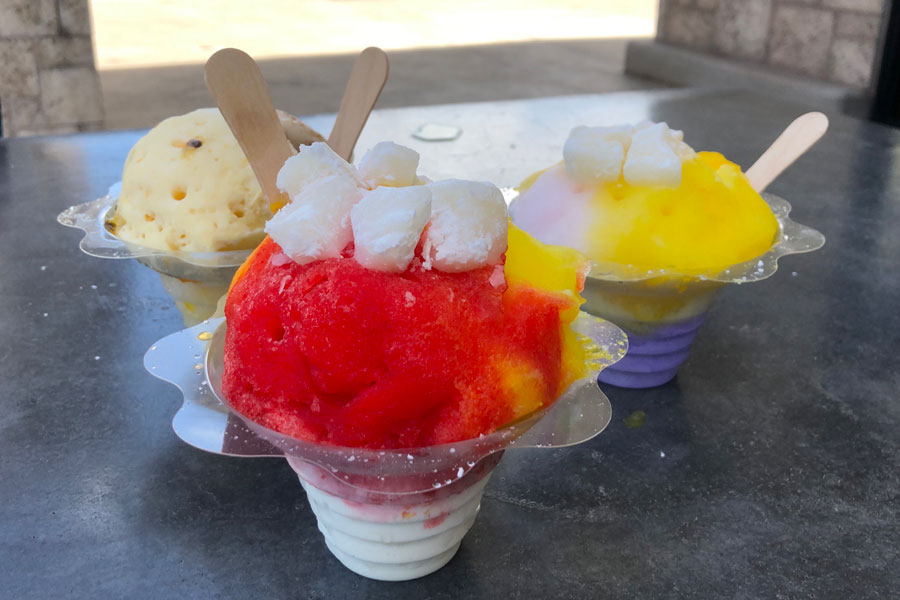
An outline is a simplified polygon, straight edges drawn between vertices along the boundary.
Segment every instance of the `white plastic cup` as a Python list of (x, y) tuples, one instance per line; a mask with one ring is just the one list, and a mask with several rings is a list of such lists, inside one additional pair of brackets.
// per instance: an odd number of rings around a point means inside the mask
[[(466, 534), (474, 523), (487, 482), (503, 452), (498, 452), (484, 458), (462, 477), (448, 484), (425, 492), (397, 493), (369, 490), (343, 482), (338, 474), (333, 474), (318, 466), (298, 458), (288, 457), (288, 462), (298, 475), (327, 546), (334, 556), (351, 571), (368, 578), (387, 581), (400, 581), (418, 578), (436, 571), (452, 559)], [(398, 478), (403, 476), (386, 476), (384, 488), (390, 488), (391, 477)]]

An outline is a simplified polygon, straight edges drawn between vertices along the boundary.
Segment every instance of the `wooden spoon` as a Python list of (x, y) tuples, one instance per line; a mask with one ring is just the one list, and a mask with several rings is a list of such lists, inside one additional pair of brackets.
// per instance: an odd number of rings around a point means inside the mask
[(205, 66), (205, 81), (208, 89), (242, 149), (255, 174), (265, 196), (274, 212), (288, 201), (287, 197), (279, 191), (276, 185), (276, 177), (284, 162), (293, 155), (294, 151), (284, 132), (259, 67), (249, 55), (239, 49), (227, 48), (218, 51), (211, 56)]
[(387, 80), (389, 69), (387, 55), (378, 47), (367, 47), (360, 55), (353, 66), (334, 126), (328, 140), (328, 144), (339, 156), (349, 161), (354, 147), (365, 123)]
[(801, 156), (824, 135), (828, 127), (828, 118), (822, 112), (811, 112), (803, 115), (794, 120), (746, 172), (748, 178), (753, 188), (758, 192), (762, 192), (788, 167)]

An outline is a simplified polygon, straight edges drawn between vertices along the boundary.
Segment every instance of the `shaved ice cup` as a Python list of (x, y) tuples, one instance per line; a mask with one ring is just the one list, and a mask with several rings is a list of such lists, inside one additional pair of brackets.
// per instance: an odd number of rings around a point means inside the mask
[(582, 310), (613, 322), (623, 328), (629, 338), (629, 351), (622, 360), (599, 374), (599, 381), (626, 388), (648, 388), (664, 384), (674, 378), (680, 365), (688, 358), (692, 344), (712, 305), (725, 285), (748, 283), (768, 278), (777, 271), (779, 257), (813, 251), (823, 246), (826, 238), (819, 232), (789, 219), (790, 204), (777, 196), (762, 194), (778, 221), (779, 231), (775, 242), (768, 252), (749, 261), (735, 265), (716, 273), (688, 273), (671, 270), (644, 271), (615, 264), (594, 263), (582, 294), (586, 300)]
[[(160, 250), (127, 242), (115, 236), (108, 224), (114, 216), (120, 183), (111, 187), (107, 195), (94, 201), (70, 207), (57, 216), (58, 222), (65, 226), (82, 230), (85, 234), (79, 244), (80, 249), (89, 255), (101, 258), (122, 259), (135, 259), (159, 273), (164, 287), (173, 299), (182, 316), (186, 326), (193, 326), (212, 316), (216, 311), (218, 301), (227, 291), (234, 273), (252, 252), (252, 248), (248, 249), (216, 252), (180, 252)], [(264, 238), (264, 231), (248, 236), (248, 246), (258, 236), (257, 244)]]
[(454, 556), (465, 534), (473, 525), (490, 475), (505, 451), (523, 448), (546, 448), (570, 446), (593, 438), (605, 428), (612, 417), (609, 401), (596, 384), (597, 373), (620, 359), (627, 350), (627, 340), (618, 326), (582, 313), (575, 322), (576, 330), (594, 342), (589, 376), (572, 384), (552, 405), (478, 438), (428, 447), (382, 450), (321, 445), (289, 437), (263, 427), (230, 409), (221, 392), (225, 331), (224, 318), (213, 319), (161, 339), (145, 355), (145, 366), (152, 374), (179, 387), (185, 400), (173, 420), (173, 429), (184, 442), (203, 450), (222, 455), (246, 457), (284, 457), (296, 472), (330, 551), (345, 567), (367, 578), (394, 581), (414, 579), (438, 570)]

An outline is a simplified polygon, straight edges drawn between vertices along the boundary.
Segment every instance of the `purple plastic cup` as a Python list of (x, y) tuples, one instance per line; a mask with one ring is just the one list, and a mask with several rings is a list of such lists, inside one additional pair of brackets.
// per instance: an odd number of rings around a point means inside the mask
[(600, 373), (598, 381), (626, 388), (648, 388), (664, 384), (674, 378), (679, 367), (689, 356), (692, 344), (710, 308), (725, 285), (740, 285), (766, 279), (776, 272), (779, 258), (786, 255), (813, 251), (821, 247), (826, 240), (820, 232), (789, 219), (790, 203), (778, 197), (763, 193), (779, 224), (778, 236), (769, 251), (758, 257), (716, 272), (693, 272), (670, 269), (644, 270), (628, 265), (594, 263), (590, 274), (586, 279), (583, 294), (586, 301), (582, 308), (586, 312), (613, 322), (625, 331), (629, 339), (629, 349), (624, 359)]
[(679, 367), (689, 356), (692, 344), (701, 326), (705, 321), (707, 313), (703, 314), (660, 328), (648, 335), (642, 335), (626, 331), (629, 341), (629, 350), (623, 359), (599, 374), (598, 381), (621, 387), (639, 389), (659, 386), (674, 378)]
[(647, 388), (661, 385), (674, 378), (679, 367), (689, 356), (692, 344), (707, 315), (709, 309), (724, 284), (720, 282), (681, 277), (662, 277), (633, 281), (610, 281), (588, 276), (583, 293), (586, 300), (583, 310), (618, 324), (627, 334), (629, 342), (628, 352), (622, 360), (603, 371), (597, 379), (601, 382), (627, 388)]
[[(769, 205), (779, 225), (777, 236), (767, 252), (750, 260), (722, 269), (678, 269), (674, 267), (650, 269), (636, 265), (594, 261), (582, 294), (586, 301), (581, 310), (616, 324), (627, 333), (630, 348), (622, 360), (604, 370), (598, 377), (599, 381), (626, 388), (648, 388), (664, 384), (675, 376), (679, 367), (687, 358), (696, 335), (719, 291), (727, 284), (739, 285), (767, 279), (776, 272), (779, 259), (783, 256), (814, 251), (824, 245), (826, 239), (819, 231), (793, 221), (789, 216), (792, 207), (786, 200), (763, 192), (762, 197)], [(541, 213), (541, 218), (522, 219), (518, 203), (521, 197), (516, 190), (507, 190), (506, 196), (510, 204), (510, 213), (514, 222), (545, 243), (566, 244), (567, 240), (558, 238), (562, 233), (556, 204)]]

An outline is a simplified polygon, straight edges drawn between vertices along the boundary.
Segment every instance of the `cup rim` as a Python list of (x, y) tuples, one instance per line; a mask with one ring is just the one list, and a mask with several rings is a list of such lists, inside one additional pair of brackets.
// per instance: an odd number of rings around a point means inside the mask
[[(183, 268), (228, 268), (233, 269), (241, 265), (253, 251), (254, 248), (236, 250), (205, 252), (179, 251), (163, 250), (129, 242), (118, 237), (107, 228), (106, 224), (117, 206), (118, 194), (122, 182), (116, 182), (103, 197), (67, 208), (57, 216), (57, 220), (61, 225), (80, 230), (85, 234), (79, 243), (80, 250), (89, 255), (100, 258), (121, 259), (134, 258), (153, 268), (177, 277)], [(258, 235), (260, 242), (265, 235), (263, 229), (248, 235), (248, 237)], [(159, 263), (168, 263), (167, 267), (159, 268)]]
[[(550, 409), (572, 389), (586, 382), (595, 383), (599, 372), (624, 358), (627, 351), (627, 336), (619, 327), (604, 319), (579, 311), (577, 319), (583, 335), (589, 338), (594, 345), (602, 347), (608, 355), (590, 363), (588, 375), (574, 382), (551, 404), (503, 425), (490, 434), (483, 434), (479, 437), (429, 446), (380, 449), (323, 444), (292, 437), (261, 425), (239, 411), (230, 404), (221, 389), (221, 365), (216, 365), (215, 360), (221, 360), (227, 323), (224, 318), (215, 327), (211, 339), (204, 352), (202, 362), (207, 383), (212, 393), (218, 401), (246, 424), (253, 432), (262, 437), (287, 454), (292, 454), (294, 448), (302, 448), (306, 446), (324, 447), (341, 453), (366, 454), (382, 457), (392, 454), (407, 455), (413, 452), (421, 453), (427, 451), (456, 453), (460, 445), (472, 445), (476, 447), (491, 444), (495, 441), (516, 440), (547, 414)], [(596, 331), (592, 334), (588, 331), (592, 325), (599, 325), (604, 331)], [(608, 336), (613, 339), (604, 344), (600, 336)], [(570, 444), (558, 444), (552, 447), (563, 447)]]
[(183, 393), (183, 403), (173, 418), (174, 431), (186, 443), (211, 453), (244, 457), (291, 456), (319, 466), (339, 481), (365, 490), (395, 493), (419, 493), (444, 487), (464, 476), (484, 458), (493, 453), (517, 447), (563, 447), (586, 441), (601, 433), (611, 421), (612, 409), (608, 399), (597, 384), (596, 377), (600, 370), (621, 359), (627, 351), (627, 338), (620, 328), (607, 321), (580, 312), (578, 319), (580, 334), (589, 336), (608, 355), (597, 360), (588, 376), (575, 382), (550, 405), (486, 435), (440, 445), (415, 448), (373, 449), (325, 445), (296, 439), (266, 428), (232, 410), (216, 389), (216, 378), (221, 376), (221, 368), (211, 361), (220, 359), (224, 350), (224, 318), (211, 319), (158, 340), (145, 354), (144, 365), (151, 374), (178, 387)]
[[(670, 280), (675, 279), (691, 282), (711, 282), (740, 284), (764, 280), (774, 274), (778, 268), (778, 260), (784, 256), (815, 251), (825, 244), (825, 236), (814, 228), (798, 223), (789, 217), (792, 207), (788, 201), (776, 195), (764, 192), (760, 194), (772, 211), (778, 223), (778, 232), (776, 240), (767, 252), (743, 262), (732, 265), (722, 270), (665, 268), (661, 269), (648, 269), (621, 263), (597, 261), (591, 261), (591, 269), (586, 278), (599, 282), (621, 282), (636, 283), (654, 280)], [(514, 203), (519, 194), (514, 188), (504, 188), (504, 196), (508, 204)]]

